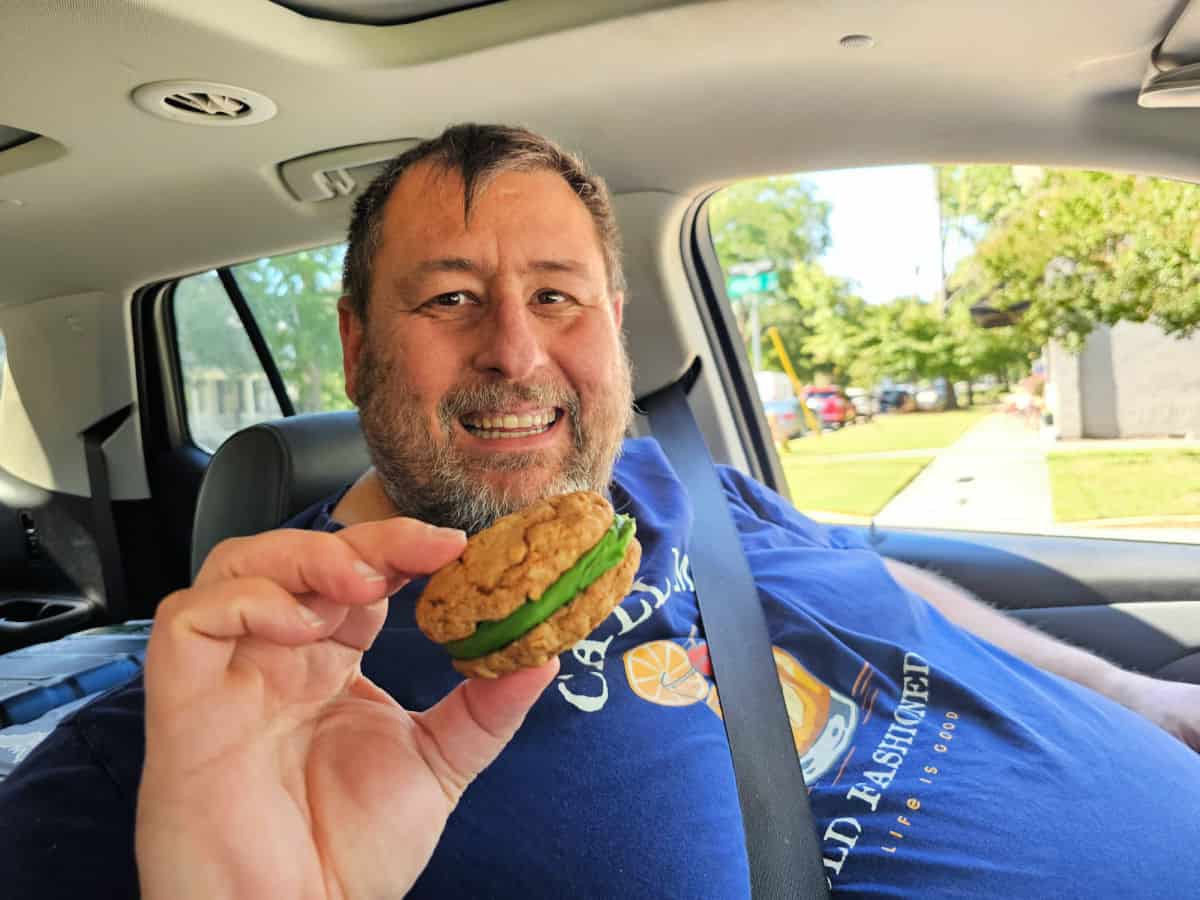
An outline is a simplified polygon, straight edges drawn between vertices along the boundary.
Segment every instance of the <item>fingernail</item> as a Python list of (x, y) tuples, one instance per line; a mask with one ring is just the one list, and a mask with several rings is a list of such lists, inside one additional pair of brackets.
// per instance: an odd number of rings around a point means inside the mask
[(434, 535), (440, 537), (455, 537), (466, 540), (466, 532), (460, 529), (438, 527), (430, 525), (429, 528)]
[(325, 624), (324, 619), (319, 616), (314, 610), (307, 606), (301, 604), (298, 608), (299, 615), (306, 625), (313, 628), (318, 628)]
[(354, 570), (365, 580), (369, 582), (376, 582), (385, 580), (385, 576), (363, 561), (359, 560), (353, 564)]

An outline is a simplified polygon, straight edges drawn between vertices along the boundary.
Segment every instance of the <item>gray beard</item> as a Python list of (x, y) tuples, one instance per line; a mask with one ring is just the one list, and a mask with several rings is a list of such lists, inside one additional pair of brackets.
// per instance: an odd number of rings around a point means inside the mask
[[(631, 373), (623, 352), (619, 382), (591, 416), (593, 428), (583, 428), (580, 397), (565, 386), (494, 381), (454, 388), (438, 404), (439, 433), (431, 434), (413, 393), (394, 375), (394, 367), (366, 346), (357, 370), (358, 400), (362, 430), (383, 489), (399, 515), (474, 534), (536, 499), (579, 490), (592, 490), (607, 495), (613, 468), (632, 415)], [(571, 433), (571, 448), (563, 461), (545, 451), (513, 452), (480, 457), (467, 455), (452, 445), (454, 424), (465, 414), (498, 408), (516, 402), (559, 408)], [(542, 469), (550, 464), (561, 468), (535, 499), (496, 488), (482, 479), (485, 472), (517, 472)]]

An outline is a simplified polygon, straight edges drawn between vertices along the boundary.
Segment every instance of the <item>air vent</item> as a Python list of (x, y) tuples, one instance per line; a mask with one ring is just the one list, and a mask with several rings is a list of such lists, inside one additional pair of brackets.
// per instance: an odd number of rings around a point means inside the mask
[(203, 92), (176, 92), (165, 97), (163, 101), (168, 107), (187, 113), (199, 113), (210, 116), (223, 116), (231, 118), (239, 118), (250, 113), (252, 108), (246, 103), (236, 98), (222, 94), (214, 94)]
[(142, 85), (133, 92), (132, 99), (137, 106), (147, 112), (172, 121), (201, 125), (224, 127), (257, 124), (275, 116), (277, 109), (274, 103), (264, 95), (247, 89), (225, 84), (194, 81), (165, 81)]

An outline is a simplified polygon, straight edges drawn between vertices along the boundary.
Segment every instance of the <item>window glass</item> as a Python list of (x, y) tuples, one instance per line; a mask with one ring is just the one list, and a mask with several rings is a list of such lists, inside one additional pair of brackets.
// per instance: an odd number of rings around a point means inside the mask
[(240, 320), (215, 271), (211, 271), (182, 279), (175, 288), (174, 310), (188, 424), (193, 442), (211, 452), (235, 431), (258, 422), (280, 417), (281, 413), (266, 376)]
[(790, 175), (737, 183), (714, 195), (708, 206), (711, 234), (760, 395), (796, 505), (816, 518), (893, 526), (1075, 534), (1200, 543), (1200, 188), (1167, 179), (1025, 166), (891, 166)]
[[(336, 304), (341, 292), (341, 268), (346, 245), (340, 244), (260, 259), (230, 269), (272, 356), (296, 413), (352, 408), (345, 394)], [(194, 443), (211, 451), (236, 430), (281, 416), (281, 410), (271, 385), (231, 301), (215, 270), (181, 280), (175, 290), (175, 312), (189, 426)]]
[(268, 345), (298, 413), (352, 408), (345, 394), (336, 304), (341, 292), (341, 271), (346, 245), (339, 244), (265, 259), (233, 267), (232, 271)]

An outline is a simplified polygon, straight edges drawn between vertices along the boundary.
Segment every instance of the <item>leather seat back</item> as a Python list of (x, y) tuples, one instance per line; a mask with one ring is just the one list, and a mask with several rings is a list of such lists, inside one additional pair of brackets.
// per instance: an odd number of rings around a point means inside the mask
[(300, 415), (247, 427), (228, 438), (212, 457), (200, 489), (193, 525), (191, 567), (193, 579), (212, 547), (226, 538), (251, 535), (274, 528), (358, 478), (372, 463), (360, 429), (356, 411)]

